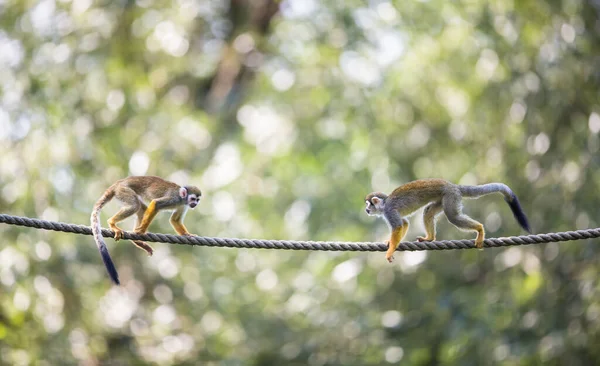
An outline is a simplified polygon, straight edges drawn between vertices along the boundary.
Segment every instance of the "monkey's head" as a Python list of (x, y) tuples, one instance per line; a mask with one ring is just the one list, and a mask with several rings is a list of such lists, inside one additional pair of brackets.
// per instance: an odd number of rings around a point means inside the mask
[(185, 204), (189, 206), (190, 208), (194, 209), (199, 202), (201, 197), (201, 193), (200, 189), (194, 186), (186, 186), (180, 188), (179, 193), (180, 197), (185, 200)]
[(374, 192), (367, 195), (365, 199), (366, 205), (365, 211), (368, 215), (373, 216), (379, 216), (383, 215), (383, 211), (385, 206), (385, 202), (387, 195), (383, 193), (379, 192)]

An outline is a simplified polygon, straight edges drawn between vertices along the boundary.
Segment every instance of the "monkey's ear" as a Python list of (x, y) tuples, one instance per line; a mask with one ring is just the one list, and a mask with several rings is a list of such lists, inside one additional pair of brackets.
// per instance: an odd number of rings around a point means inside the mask
[(373, 197), (371, 200), (374, 205), (378, 205), (381, 201), (381, 199), (377, 197)]
[(179, 196), (182, 198), (186, 198), (188, 194), (187, 189), (185, 187), (181, 187), (179, 190)]

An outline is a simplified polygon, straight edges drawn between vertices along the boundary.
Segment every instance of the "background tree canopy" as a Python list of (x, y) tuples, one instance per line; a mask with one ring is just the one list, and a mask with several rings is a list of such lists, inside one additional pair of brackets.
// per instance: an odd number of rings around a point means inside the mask
[[(284, 0), (176, 1), (0, 0), (0, 212), (88, 225), (92, 204), (112, 182), (128, 175), (150, 174), (201, 187), (206, 196), (197, 209), (188, 213), (186, 226), (198, 235), (252, 238), (363, 241), (385, 241), (388, 231), (384, 222), (364, 215), (364, 196), (375, 189), (388, 192), (405, 181), (435, 176), (465, 184), (504, 181), (517, 193), (536, 233), (596, 227), (598, 219), (600, 105), (598, 97), (600, 26), (597, 0), (547, 1), (346, 1)], [(92, 238), (0, 225), (0, 359), (9, 364), (74, 364), (375, 365), (401, 362), (408, 365), (554, 364), (587, 365), (600, 363), (599, 240), (499, 249), (403, 253), (389, 266), (382, 253), (343, 253), (221, 249), (154, 244), (155, 254), (150, 258), (127, 242), (107, 241), (124, 285), (112, 287)], [(489, 237), (522, 234), (500, 195), (465, 202), (465, 211), (485, 224)], [(440, 219), (438, 238), (473, 238)], [(420, 215), (413, 217), (407, 241), (423, 233)], [(163, 214), (149, 228), (155, 232), (173, 232)], [(113, 202), (103, 210), (102, 224), (119, 207)]]

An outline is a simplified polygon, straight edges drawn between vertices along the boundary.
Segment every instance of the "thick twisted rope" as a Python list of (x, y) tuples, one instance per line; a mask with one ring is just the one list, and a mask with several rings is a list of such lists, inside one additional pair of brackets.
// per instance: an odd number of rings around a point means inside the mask
[[(338, 251), (387, 251), (387, 244), (383, 243), (361, 242), (328, 242), (306, 241), (271, 240), (226, 238), (221, 238), (197, 236), (184, 236), (154, 233), (138, 234), (130, 232), (124, 232), (124, 239), (177, 244), (217, 247), (307, 250)], [(588, 239), (600, 237), (600, 228), (554, 233), (498, 238), (491, 238), (484, 240), (484, 247), (495, 247), (512, 246)], [(92, 235), (92, 230), (88, 226), (49, 221), (9, 215), (0, 214), (0, 223), (57, 231), (88, 235)], [(442, 240), (444, 241), (420, 242), (401, 242), (396, 250), (403, 251), (466, 249), (475, 248), (474, 240)], [(102, 229), (102, 236), (113, 238), (114, 234), (113, 230)]]

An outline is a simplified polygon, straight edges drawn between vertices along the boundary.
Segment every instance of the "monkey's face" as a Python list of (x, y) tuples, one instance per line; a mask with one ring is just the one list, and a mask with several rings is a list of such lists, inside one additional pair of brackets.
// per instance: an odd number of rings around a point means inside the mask
[(193, 186), (186, 186), (184, 187), (180, 187), (179, 192), (180, 197), (187, 206), (193, 209), (197, 206), (200, 200), (202, 193), (197, 187)]
[(366, 198), (366, 205), (365, 212), (370, 216), (379, 216), (383, 214), (383, 210), (385, 205), (384, 197), (380, 197), (374, 194), (369, 194)]
[(187, 205), (192, 209), (194, 209), (198, 204), (200, 200), (200, 196), (198, 196), (195, 194), (188, 194), (187, 199)]

